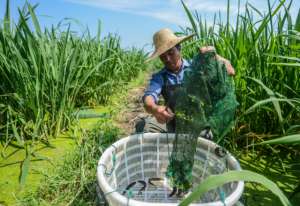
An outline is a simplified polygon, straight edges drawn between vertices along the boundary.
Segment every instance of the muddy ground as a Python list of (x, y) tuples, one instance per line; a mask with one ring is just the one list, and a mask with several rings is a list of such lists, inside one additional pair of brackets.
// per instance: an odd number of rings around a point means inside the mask
[(145, 110), (143, 106), (142, 97), (150, 79), (151, 75), (150, 73), (145, 79), (143, 85), (129, 89), (127, 93), (126, 98), (123, 102), (122, 104), (125, 105), (116, 116), (115, 121), (117, 125), (121, 130), (123, 135), (127, 135), (134, 134), (135, 132), (135, 126), (136, 122), (143, 118), (150, 116)]

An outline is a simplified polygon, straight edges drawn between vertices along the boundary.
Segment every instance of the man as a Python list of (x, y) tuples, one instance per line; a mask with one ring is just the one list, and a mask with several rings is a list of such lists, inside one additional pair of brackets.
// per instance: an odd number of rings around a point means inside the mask
[[(177, 37), (171, 30), (166, 28), (167, 29), (162, 29), (155, 33), (153, 37), (153, 41), (155, 46), (155, 52), (149, 57), (148, 61), (158, 57), (160, 58), (164, 65), (163, 69), (153, 75), (143, 97), (144, 106), (147, 112), (153, 115), (156, 119), (149, 119), (143, 123), (138, 123), (136, 127), (136, 132), (143, 132), (145, 131), (150, 132), (148, 124), (151, 124), (158, 127), (166, 123), (166, 128), (168, 132), (175, 132), (174, 108), (176, 103), (174, 95), (176, 90), (181, 86), (185, 71), (190, 65), (188, 61), (182, 58), (180, 51), (180, 43), (192, 37), (192, 35), (181, 37)], [(217, 55), (217, 59), (221, 61), (226, 65), (227, 72), (230, 76), (236, 74), (229, 61)], [(158, 100), (160, 95), (162, 95), (165, 101), (166, 105), (158, 105)], [(205, 52), (210, 51), (214, 47), (202, 47), (199, 52)], [(144, 128), (140, 128), (141, 124)]]

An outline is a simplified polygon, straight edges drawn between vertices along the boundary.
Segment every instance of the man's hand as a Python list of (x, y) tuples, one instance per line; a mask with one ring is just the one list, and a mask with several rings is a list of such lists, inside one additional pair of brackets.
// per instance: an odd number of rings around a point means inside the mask
[(235, 75), (235, 71), (229, 60), (226, 59), (222, 57), (217, 54), (216, 57), (217, 60), (223, 62), (226, 67), (226, 68), (228, 75), (233, 76)]
[(161, 106), (157, 105), (159, 106), (155, 107), (152, 113), (159, 123), (163, 124), (168, 122), (172, 120), (174, 117), (174, 113), (169, 109), (165, 106)]
[[(217, 54), (216, 57), (217, 60), (223, 62), (226, 67), (226, 68), (228, 75), (233, 76), (235, 75), (235, 71), (230, 62), (230, 61), (222, 57)], [(215, 48), (212, 46), (207, 46), (205, 47), (201, 47), (200, 49), (200, 53), (202, 53), (202, 54), (207, 52), (214, 51), (215, 51)]]
[(175, 115), (174, 114), (169, 108), (165, 106), (161, 106), (156, 104), (154, 98), (151, 96), (146, 96), (144, 100), (144, 105), (147, 112), (152, 114), (156, 119), (159, 123), (163, 124), (168, 122), (173, 119)]

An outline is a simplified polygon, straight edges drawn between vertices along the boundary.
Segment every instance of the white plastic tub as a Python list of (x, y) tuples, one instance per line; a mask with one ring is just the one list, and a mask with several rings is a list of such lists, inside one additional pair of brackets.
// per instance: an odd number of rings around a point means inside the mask
[[(97, 172), (97, 177), (98, 183), (109, 205), (114, 206), (121, 205), (142, 206), (148, 206), (177, 205), (182, 200), (176, 196), (168, 197), (172, 188), (168, 185), (168, 181), (165, 177), (165, 173), (168, 165), (168, 158), (172, 150), (172, 144), (175, 134), (149, 133), (131, 135), (121, 139), (105, 150), (98, 163)], [(218, 157), (215, 153), (215, 149), (219, 145), (205, 139), (199, 137), (193, 170), (193, 185), (196, 186), (204, 179), (210, 175), (222, 173), (228, 170), (241, 170), (241, 167), (235, 158), (229, 154), (222, 158)], [(226, 197), (225, 202), (226, 206), (234, 205), (239, 199), (243, 193), (244, 185), (243, 181), (227, 183), (220, 189), (224, 192)], [(216, 190), (208, 193), (192, 205), (207, 206), (224, 206)], [(137, 193), (141, 187), (138, 183), (130, 189), (130, 194), (125, 190), (128, 185), (134, 181), (143, 180), (146, 182), (153, 177), (158, 177), (164, 179), (162, 186), (153, 186), (147, 183), (145, 190), (141, 193)], [(124, 195), (121, 194), (125, 191)]]

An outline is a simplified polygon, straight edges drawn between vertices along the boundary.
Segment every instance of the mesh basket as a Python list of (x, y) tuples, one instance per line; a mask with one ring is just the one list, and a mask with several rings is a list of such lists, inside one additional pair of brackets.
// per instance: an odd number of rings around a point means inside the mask
[[(134, 206), (167, 205), (177, 205), (184, 198), (176, 195), (171, 196), (172, 188), (166, 176), (166, 172), (172, 147), (172, 143), (175, 137), (175, 134), (149, 133), (139, 134), (126, 137), (116, 142), (103, 153), (98, 163), (97, 172), (98, 183), (109, 205), (130, 205)], [(202, 180), (213, 174), (219, 174), (231, 170), (241, 170), (239, 163), (232, 155), (228, 154), (223, 157), (218, 156), (215, 152), (218, 145), (206, 139), (199, 138), (195, 155), (194, 164), (192, 175), (194, 187), (201, 183)], [(213, 206), (233, 205), (238, 201), (242, 194), (244, 186), (243, 181), (227, 183), (215, 190), (209, 191), (192, 205)], [(225, 194), (225, 200), (220, 198), (220, 190)], [(148, 180), (160, 180), (152, 184)]]

